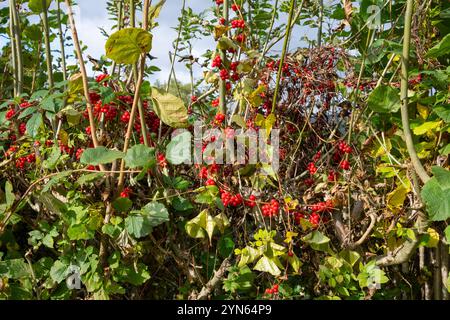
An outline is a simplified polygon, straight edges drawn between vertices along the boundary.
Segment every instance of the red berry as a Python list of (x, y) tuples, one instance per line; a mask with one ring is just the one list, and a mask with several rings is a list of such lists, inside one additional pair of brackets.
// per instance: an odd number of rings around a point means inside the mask
[(350, 170), (350, 162), (346, 160), (344, 160), (340, 163), (340, 167), (344, 170)]

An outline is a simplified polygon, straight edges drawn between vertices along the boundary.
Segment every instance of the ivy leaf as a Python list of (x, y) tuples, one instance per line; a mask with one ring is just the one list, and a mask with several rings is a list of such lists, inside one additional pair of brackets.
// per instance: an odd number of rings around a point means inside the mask
[(43, 123), (43, 118), (41, 113), (35, 113), (28, 121), (26, 125), (26, 132), (33, 138), (35, 138), (37, 136), (39, 129)]
[(190, 132), (186, 131), (178, 135), (174, 138), (171, 141), (167, 146), (166, 151), (166, 157), (168, 161), (172, 164), (177, 165), (185, 163), (191, 163), (191, 140), (192, 136)]
[(137, 168), (145, 168), (149, 167), (153, 164), (155, 164), (155, 153), (154, 148), (150, 148), (142, 144), (134, 146), (128, 150), (124, 158), (127, 167), (132, 169)]
[(110, 36), (105, 45), (106, 56), (119, 64), (132, 64), (136, 63), (141, 55), (150, 52), (152, 45), (152, 34), (140, 28), (126, 28), (116, 32)]
[(164, 223), (169, 221), (169, 216), (168, 212), (166, 208), (163, 204), (156, 202), (151, 202), (142, 208), (141, 211), (147, 218), (147, 219), (152, 227), (156, 227)]
[(50, 275), (51, 279), (57, 283), (60, 283), (66, 279), (67, 275), (68, 268), (69, 266), (59, 260), (56, 260), (50, 270)]
[(152, 227), (148, 221), (146, 220), (144, 216), (138, 213), (131, 213), (125, 220), (125, 227), (129, 234), (137, 238), (142, 238), (148, 235), (152, 232)]
[(278, 267), (274, 260), (264, 255), (263, 256), (257, 263), (254, 267), (253, 269), (259, 271), (263, 272), (267, 272), (274, 276), (278, 276), (281, 274), (281, 270)]
[(89, 165), (96, 165), (112, 163), (115, 160), (123, 158), (124, 154), (120, 151), (108, 149), (102, 146), (95, 148), (91, 148), (84, 151), (80, 159), (81, 163)]
[(399, 110), (401, 106), (401, 102), (398, 90), (390, 86), (380, 86), (372, 91), (369, 96), (367, 102), (368, 106), (372, 111), (380, 113), (395, 113)]
[(188, 114), (187, 109), (183, 101), (179, 98), (169, 93), (161, 94), (155, 89), (152, 89), (153, 107), (154, 111), (158, 116), (162, 122), (171, 127), (176, 128), (183, 128), (187, 127), (188, 123)]

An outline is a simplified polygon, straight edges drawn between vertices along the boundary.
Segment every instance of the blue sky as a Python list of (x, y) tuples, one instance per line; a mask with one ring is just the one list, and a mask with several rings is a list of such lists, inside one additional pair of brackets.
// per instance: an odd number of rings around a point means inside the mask
[[(109, 33), (114, 22), (109, 19), (106, 8), (106, 0), (78, 0), (78, 7), (73, 8), (76, 18), (76, 22), (80, 40), (88, 47), (87, 53), (94, 57), (99, 57), (104, 54), (104, 46), (106, 39), (102, 34), (99, 28), (102, 28)], [(154, 62), (162, 71), (152, 76), (153, 80), (158, 79), (162, 82), (166, 81), (170, 67), (168, 53), (173, 50), (172, 42), (177, 37), (177, 32), (173, 28), (177, 26), (182, 4), (182, 0), (167, 0), (158, 19), (159, 26), (153, 30), (154, 36), (152, 54), (159, 58)], [(197, 40), (193, 43), (194, 47), (194, 55), (199, 55), (205, 52), (208, 48), (212, 49), (216, 46), (212, 38)], [(213, 4), (212, 0), (187, 0), (186, 5), (190, 7), (196, 12), (200, 12)], [(180, 64), (175, 67), (177, 79), (183, 82), (189, 82), (189, 75), (184, 65)], [(292, 48), (300, 45), (299, 38), (305, 35), (305, 31), (297, 28), (293, 31)], [(201, 71), (198, 67), (195, 72), (196, 76), (201, 76)], [(0, 7), (6, 6), (8, 2), (1, 2)], [(4, 44), (6, 40), (0, 39), (0, 45)], [(314, 33), (307, 32), (310, 37), (314, 37)], [(280, 46), (274, 48), (275, 51), (279, 50)], [(61, 8), (65, 9), (64, 3)], [(53, 2), (52, 7), (56, 6)], [(53, 45), (57, 46), (56, 41)], [(285, 19), (288, 17), (281, 17)]]

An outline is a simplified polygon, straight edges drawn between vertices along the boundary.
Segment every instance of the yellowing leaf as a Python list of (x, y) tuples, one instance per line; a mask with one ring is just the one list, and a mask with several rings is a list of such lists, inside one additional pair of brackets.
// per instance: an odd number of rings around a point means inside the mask
[(420, 116), (423, 120), (426, 120), (428, 117), (430, 113), (430, 109), (426, 106), (422, 105), (418, 103), (417, 106), (417, 110)]
[(406, 187), (401, 183), (399, 183), (399, 184), (395, 190), (388, 194), (387, 198), (387, 202), (388, 208), (395, 212), (396, 212), (402, 207), (407, 195), (410, 191), (410, 186), (408, 181), (408, 186)]
[(426, 246), (432, 248), (436, 248), (439, 243), (439, 238), (440, 240), (439, 234), (436, 230), (432, 228), (428, 228), (427, 231), (427, 232), (430, 237)]
[(152, 34), (140, 28), (126, 28), (116, 32), (110, 36), (105, 45), (106, 56), (119, 64), (132, 64), (136, 63), (142, 54), (150, 52), (152, 45)]
[(160, 0), (156, 5), (152, 5), (149, 9), (149, 21), (153, 22), (153, 21), (159, 17), (161, 10), (166, 1), (167, 0)]
[(286, 234), (286, 240), (285, 238), (284, 242), (289, 244), (290, 243), (292, 242), (293, 238), (294, 237), (298, 236), (298, 233), (293, 232), (289, 231)]
[(441, 126), (442, 122), (443, 121), (428, 121), (430, 122), (426, 122), (419, 126), (414, 128), (413, 131), (415, 135), (423, 135), (431, 132)]
[(167, 125), (174, 128), (182, 128), (187, 126), (188, 115), (187, 110), (185, 106), (183, 101), (179, 98), (169, 93), (161, 94), (155, 89), (152, 89), (153, 105), (155, 112), (161, 120), (163, 122)]
[(297, 208), (299, 204), (299, 201), (297, 200), (295, 200), (290, 197), (286, 197), (284, 200), (285, 204), (288, 206), (289, 210), (293, 210)]
[(230, 27), (222, 25), (218, 25), (214, 27), (214, 37), (216, 40), (220, 38), (227, 33), (230, 29)]
[(267, 272), (274, 276), (279, 276), (281, 273), (281, 271), (277, 265), (276, 261), (275, 263), (275, 258), (270, 259), (269, 257), (265, 256), (263, 256), (257, 263), (253, 269), (259, 271), (263, 272)]

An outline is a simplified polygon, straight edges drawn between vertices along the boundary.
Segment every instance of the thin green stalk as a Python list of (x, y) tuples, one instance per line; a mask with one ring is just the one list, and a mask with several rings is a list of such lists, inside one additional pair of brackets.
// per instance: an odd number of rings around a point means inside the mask
[(407, 146), (408, 152), (410, 156), (412, 164), (416, 172), (423, 183), (426, 183), (430, 178), (417, 155), (414, 145), (412, 133), (410, 127), (408, 107), (409, 102), (408, 97), (408, 82), (409, 62), (409, 58), (411, 34), (411, 25), (413, 10), (413, 0), (407, 0), (407, 4), (405, 16), (404, 37), (402, 59), (401, 93), (401, 98), (402, 102), (401, 111), (403, 129)]
[(286, 32), (281, 58), (279, 65), (276, 83), (273, 99), (272, 104), (272, 114), (273, 112), (274, 114), (277, 103), (277, 99), (280, 81), (281, 79), (284, 62), (287, 53), (287, 49), (292, 28), (293, 28), (292, 23), (295, 4), (295, 0), (291, 0), (287, 28), (288, 28)]
[[(220, 113), (226, 113), (226, 107), (227, 103), (226, 98), (226, 81), (221, 79), (220, 80), (219, 84), (220, 100), (219, 98), (220, 103), (219, 108)], [(223, 11), (224, 25), (226, 26), (228, 25), (229, 15), (229, 2), (228, 0), (224, 0), (223, 7)], [(227, 57), (226, 56), (226, 50), (221, 50), (220, 54), (222, 61), (222, 63), (225, 63)]]
[(61, 55), (61, 64), (64, 82), (65, 81), (67, 80), (67, 69), (66, 65), (65, 46), (65, 41), (64, 36), (62, 31), (61, 12), (60, 1), (57, 1), (57, 17), (58, 29), (60, 45)]
[(12, 8), (14, 24), (14, 34), (15, 42), (17, 70), (17, 94), (19, 97), (22, 93), (24, 72), (23, 67), (22, 49), (21, 40), (21, 34), (20, 21), (16, 3), (16, 0), (12, 0), (13, 6)]
[(320, 5), (319, 12), (319, 24), (318, 29), (317, 44), (319, 48), (321, 47), (322, 43), (323, 22), (323, 18), (324, 8), (323, 0), (319, 0), (319, 7)]
[(173, 58), (171, 61), (171, 68), (169, 73), (169, 77), (167, 83), (166, 92), (169, 92), (171, 80), (172, 80), (172, 76), (174, 73), (174, 68), (176, 57), (178, 50), (179, 44), (181, 37), (181, 33), (184, 20), (185, 12), (185, 8), (186, 0), (183, 0), (182, 7), (182, 15), (180, 19), (180, 25), (179, 23), (178, 33), (175, 45)]
[(14, 96), (17, 96), (17, 81), (18, 77), (17, 74), (17, 70), (16, 43), (14, 33), (15, 35), (14, 26), (14, 17), (13, 6), (14, 8), (13, 0), (10, 0), (10, 31), (11, 51), (11, 55), (13, 74), (13, 91)]
[[(52, 59), (50, 43), (50, 30), (48, 21), (48, 17), (47, 10), (43, 10), (42, 15), (41, 14), (44, 30), (44, 37), (46, 53), (47, 72), (48, 82), (49, 87), (51, 90), (54, 86), (53, 74), (52, 65)], [(42, 0), (42, 4), (43, 8), (46, 8), (46, 0)]]

